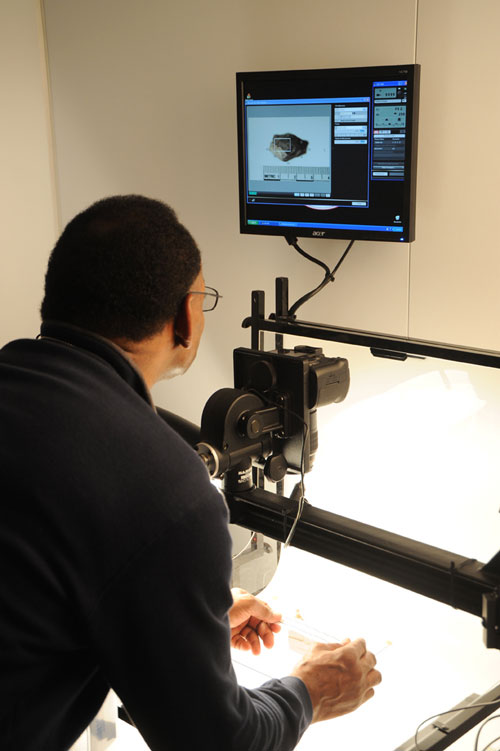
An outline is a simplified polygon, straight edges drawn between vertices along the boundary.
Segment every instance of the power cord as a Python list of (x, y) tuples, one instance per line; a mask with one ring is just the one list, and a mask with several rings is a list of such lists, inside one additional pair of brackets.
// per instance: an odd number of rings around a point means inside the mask
[[(486, 745), (482, 751), (488, 751), (492, 745), (500, 741), (500, 736), (491, 741)], [(500, 716), (497, 715), (496, 718), (497, 720)], [(490, 750), (493, 751), (493, 749)]]
[[(302, 424), (303, 434), (301, 452), (300, 475), (300, 480), (293, 489), (290, 499), (298, 501), (298, 507), (295, 519), (283, 545), (283, 549), (286, 549), (290, 544), (296, 529), (298, 523), (301, 517), (306, 500), (304, 495), (305, 481), (305, 453), (308, 430), (308, 425), (298, 413), (288, 408), (287, 407), (286, 412), (297, 419)], [(254, 393), (258, 395), (264, 402), (274, 407), (282, 408), (282, 405), (275, 401), (270, 397), (253, 388)]]
[(300, 416), (295, 413), (290, 412), (302, 422), (303, 428), (303, 435), (301, 455), (300, 481), (295, 486), (290, 497), (293, 499), (298, 501), (297, 513), (289, 533), (284, 543), (284, 551), (288, 548), (294, 535), (296, 528), (301, 517), (306, 502), (305, 495), (305, 449), (308, 430), (308, 426)]
[(320, 266), (325, 272), (324, 278), (318, 286), (298, 299), (289, 310), (289, 315), (293, 317), (300, 306), (301, 306), (324, 288), (329, 283), (335, 281), (335, 274), (344, 260), (353, 245), (355, 241), (351, 240), (335, 267), (331, 270), (324, 262), (312, 256), (306, 252), (298, 245), (297, 238), (290, 237), (286, 237), (288, 244), (294, 247), (297, 251), (301, 255), (312, 262)]
[[(302, 424), (303, 430), (303, 434), (301, 452), (300, 475), (300, 482), (296, 484), (290, 498), (298, 501), (298, 507), (296, 516), (289, 533), (284, 543), (283, 549), (286, 549), (290, 544), (303, 511), (306, 500), (304, 494), (305, 482), (305, 454), (308, 426), (302, 417), (293, 410), (287, 409), (288, 414), (293, 416)], [(253, 392), (269, 405), (281, 408), (282, 406), (266, 395), (253, 388)], [(255, 531), (252, 531), (247, 542), (239, 552), (232, 556), (232, 561), (234, 561), (242, 555), (248, 548), (252, 541)]]
[[(477, 733), (474, 747), (474, 751), (478, 751), (479, 747), (479, 737), (482, 730), (485, 725), (492, 720), (496, 720), (500, 719), (500, 715), (494, 715), (484, 721), (479, 728)], [(484, 747), (483, 751), (487, 751), (488, 748), (494, 743), (500, 740), (500, 738), (498, 737), (491, 741)]]
[(234, 561), (242, 555), (248, 549), (251, 544), (255, 534), (255, 531), (252, 531), (249, 538), (247, 542), (239, 552), (232, 556), (232, 561)]

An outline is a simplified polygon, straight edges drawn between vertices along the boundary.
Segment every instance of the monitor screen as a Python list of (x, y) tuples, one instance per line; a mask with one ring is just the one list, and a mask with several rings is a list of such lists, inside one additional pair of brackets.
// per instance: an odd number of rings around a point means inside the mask
[(240, 207), (240, 228), (242, 233), (409, 242), (415, 238), (415, 195), (419, 65), (400, 65), (357, 68), (237, 73), (238, 137)]

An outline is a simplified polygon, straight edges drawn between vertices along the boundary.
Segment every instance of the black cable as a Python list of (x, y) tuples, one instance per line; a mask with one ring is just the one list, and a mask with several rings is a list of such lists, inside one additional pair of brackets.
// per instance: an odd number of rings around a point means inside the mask
[(334, 280), (334, 276), (340, 266), (355, 242), (353, 238), (349, 243), (346, 249), (338, 262), (331, 273), (331, 277), (332, 277), (331, 281), (333, 282)]
[(286, 239), (289, 245), (293, 246), (299, 253), (309, 260), (319, 265), (324, 269), (326, 274), (330, 275), (330, 270), (328, 266), (322, 261), (312, 256), (302, 249), (298, 244), (297, 238), (287, 237)]
[(355, 240), (351, 240), (334, 269), (332, 270), (322, 261), (312, 256), (306, 252), (299, 246), (296, 238), (290, 237), (286, 237), (288, 244), (292, 246), (304, 257), (322, 267), (325, 272), (325, 276), (321, 283), (315, 288), (304, 295), (295, 302), (289, 310), (289, 315), (294, 316), (299, 307), (323, 289), (329, 283), (335, 281), (335, 274), (347, 255)]

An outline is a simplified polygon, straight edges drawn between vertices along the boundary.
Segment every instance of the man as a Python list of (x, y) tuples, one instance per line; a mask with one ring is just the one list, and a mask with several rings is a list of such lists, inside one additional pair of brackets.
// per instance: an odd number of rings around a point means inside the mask
[(100, 200), (69, 223), (52, 252), (47, 271), (40, 338), (10, 342), (0, 353), (0, 461), (3, 493), (0, 532), (0, 748), (4, 751), (62, 751), (69, 748), (95, 715), (110, 688), (114, 689), (152, 750), (183, 749), (284, 751), (294, 747), (309, 723), (350, 712), (371, 696), (380, 676), (363, 640), (337, 645), (318, 645), (291, 675), (251, 691), (238, 687), (231, 665), (230, 644), (259, 651), (261, 642), (271, 647), (281, 617), (248, 593), (230, 591), (231, 559), (226, 507), (194, 451), (156, 414), (149, 391), (156, 380), (184, 373), (195, 357), (204, 325), (205, 290), (199, 251), (190, 235), (166, 205), (136, 195)]

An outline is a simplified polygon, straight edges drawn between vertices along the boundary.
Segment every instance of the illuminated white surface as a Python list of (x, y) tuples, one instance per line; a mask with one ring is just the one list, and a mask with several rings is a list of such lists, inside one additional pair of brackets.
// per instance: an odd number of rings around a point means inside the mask
[[(378, 666), (383, 675), (383, 682), (376, 690), (376, 696), (352, 714), (313, 726), (307, 731), (298, 747), (303, 751), (338, 748), (347, 751), (369, 748), (373, 751), (392, 751), (412, 734), (420, 722), (433, 714), (448, 709), (472, 693), (482, 693), (500, 680), (500, 655), (483, 647), (479, 619), (346, 568), (289, 547), (271, 585), (262, 595), (274, 607), (292, 615), (298, 608), (306, 623), (339, 638), (364, 636), (370, 650), (378, 654)], [(255, 657), (246, 653), (235, 653), (235, 668), (240, 682), (250, 688), (261, 684), (268, 676), (281, 677), (301, 658), (288, 648), (287, 628), (283, 628), (274, 649)], [(473, 731), (455, 744), (456, 751), (472, 748)], [(494, 723), (490, 723), (492, 735), (488, 736), (485, 728), (484, 739), (495, 737)]]
[(313, 505), (463, 555), (487, 561), (499, 550), (500, 533), (498, 456), (500, 451), (500, 378), (497, 370), (435, 360), (410, 360), (404, 363), (375, 359), (363, 348), (328, 345), (328, 354), (348, 357), (352, 385), (344, 403), (318, 409), (319, 445), (313, 471), (306, 477), (306, 496)]
[[(500, 382), (498, 371), (436, 360), (412, 360), (402, 363), (374, 359), (365, 349), (332, 344), (324, 347), (326, 354), (348, 357), (351, 373), (351, 388), (345, 402), (318, 410), (319, 446), (313, 472), (306, 477), (306, 497), (313, 505), (486, 563), (498, 551), (500, 536), (498, 457), (500, 450)], [(340, 638), (363, 636), (374, 653), (391, 641), (378, 658), (384, 681), (376, 691), (376, 697), (352, 715), (312, 727), (301, 742), (300, 749), (340, 748), (344, 751), (391, 751), (410, 737), (421, 721), (456, 704), (472, 693), (481, 694), (500, 681), (500, 652), (483, 647), (481, 619), (332, 562), (289, 548), (269, 589), (283, 609), (299, 608), (306, 621)], [(480, 749), (500, 733), (500, 721), (489, 723), (481, 737)], [(477, 727), (452, 746), (457, 751), (473, 749)], [(274, 675), (271, 654), (266, 654), (255, 662)]]
[(117, 738), (112, 747), (111, 751), (147, 751), (149, 747), (146, 744), (136, 729), (127, 723), (119, 720), (117, 731)]

